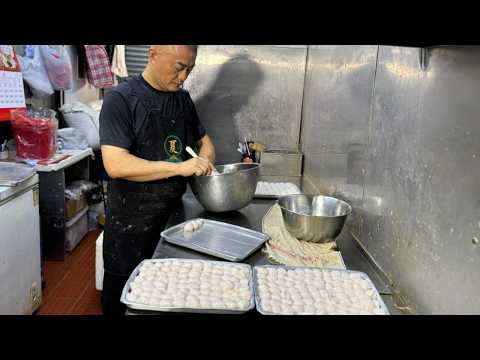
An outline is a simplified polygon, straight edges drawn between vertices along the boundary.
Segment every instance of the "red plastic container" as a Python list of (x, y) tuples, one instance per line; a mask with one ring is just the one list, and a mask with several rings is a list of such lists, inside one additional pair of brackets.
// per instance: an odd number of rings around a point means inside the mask
[(17, 156), (23, 159), (36, 160), (48, 160), (56, 153), (57, 147), (57, 136), (58, 122), (55, 116), (55, 111), (48, 109), (20, 109), (11, 111), (12, 119), (12, 130), (13, 128), (16, 144), (16, 150)]

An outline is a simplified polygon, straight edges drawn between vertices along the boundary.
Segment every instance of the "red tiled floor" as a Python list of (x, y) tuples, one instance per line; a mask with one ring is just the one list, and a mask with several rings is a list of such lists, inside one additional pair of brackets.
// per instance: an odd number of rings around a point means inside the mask
[(40, 315), (59, 315), (68, 314), (70, 310), (73, 306), (75, 299), (73, 298), (56, 297), (52, 297), (48, 302), (43, 302), (38, 313)]
[(86, 289), (85, 293), (74, 306), (71, 311), (72, 315), (73, 314), (94, 315), (103, 313), (102, 312), (100, 297), (100, 292), (96, 290), (94, 284), (89, 284)]
[(87, 271), (71, 271), (68, 275), (60, 284), (56, 289), (53, 296), (58, 297), (79, 298), (83, 294), (85, 290), (88, 285), (89, 281), (91, 281), (90, 277), (90, 273)]
[(69, 272), (68, 269), (63, 266), (62, 267), (56, 266), (52, 261), (52, 264), (45, 264), (44, 271), (45, 278), (48, 279), (47, 285), (43, 291), (42, 294), (44, 301), (48, 299), (51, 294), (57, 287), (62, 280), (66, 277)]
[(86, 235), (72, 253), (67, 256), (64, 261), (46, 261), (44, 271), (46, 282), (46, 286), (42, 294), (42, 303), (38, 312), (39, 315), (68, 315), (72, 314), (85, 315), (90, 315), (101, 314), (100, 292), (95, 289), (95, 252), (96, 240), (102, 230), (94, 230)]

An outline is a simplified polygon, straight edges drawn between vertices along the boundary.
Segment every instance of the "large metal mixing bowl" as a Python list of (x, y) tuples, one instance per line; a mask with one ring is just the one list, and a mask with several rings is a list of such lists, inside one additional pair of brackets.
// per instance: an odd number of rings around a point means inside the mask
[(251, 202), (254, 196), (259, 177), (259, 169), (260, 165), (256, 163), (251, 164), (237, 163), (239, 164), (217, 165), (216, 170), (220, 173), (207, 176), (194, 176), (190, 178), (190, 186), (196, 198), (206, 210), (213, 212), (224, 212), (236, 210), (243, 208)]
[(352, 211), (351, 206), (345, 202), (331, 197), (307, 195), (287, 195), (279, 198), (278, 203), (281, 208), (283, 219), (287, 229), (296, 239), (312, 242), (323, 243), (334, 240), (340, 233), (347, 217)]

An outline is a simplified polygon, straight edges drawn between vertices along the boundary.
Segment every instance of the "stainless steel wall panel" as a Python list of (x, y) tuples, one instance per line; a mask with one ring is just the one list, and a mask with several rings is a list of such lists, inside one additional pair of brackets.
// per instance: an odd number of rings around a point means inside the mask
[(370, 110), (371, 85), (373, 81), (377, 48), (376, 46), (344, 46), (326, 47), (316, 46), (309, 50), (305, 91), (303, 118), (306, 131), (302, 138), (305, 151), (316, 153), (324, 152), (347, 153), (352, 144), (366, 145), (368, 134), (368, 122)]
[[(479, 123), (480, 105), (477, 99), (480, 88), (480, 48), (449, 48), (433, 49), (425, 71), (419, 70), (418, 49), (381, 48), (377, 78), (377, 89), (385, 89), (377, 93), (376, 102), (379, 111), (374, 118), (374, 124), (386, 124), (377, 129), (392, 129), (376, 135), (372, 144), (372, 153), (380, 153), (385, 144), (392, 146), (385, 150), (384, 160), (375, 155), (371, 162), (383, 164), (375, 177), (388, 195), (383, 220), (372, 221), (367, 219), (365, 229), (367, 235), (379, 225), (387, 230), (382, 237), (366, 237), (367, 244), (383, 267), (395, 279), (399, 288), (410, 298), (419, 313), (480, 313), (478, 298), (480, 290), (476, 280), (480, 274), (480, 249), (472, 243), (472, 238), (479, 234), (480, 202), (480, 191), (478, 184), (480, 165), (477, 155), (480, 151), (480, 128)], [(365, 195), (373, 193), (367, 186)]]
[(196, 104), (200, 118), (217, 148), (218, 163), (238, 162), (241, 156), (236, 150), (238, 141), (246, 137), (265, 144), (267, 147), (293, 149), (298, 148), (305, 67), (306, 46), (220, 46), (206, 45), (200, 47), (195, 68), (185, 86), (190, 92)]
[[(357, 89), (367, 88), (362, 101), (349, 100), (347, 89), (352, 89), (351, 79), (341, 67), (349, 68), (355, 53), (365, 51), (368, 47), (344, 47), (341, 51), (334, 46), (315, 46), (309, 51), (302, 128), (302, 141), (305, 154), (305, 188), (312, 190), (320, 189), (351, 201), (355, 215), (350, 225), (365, 248), (369, 252), (416, 312), (427, 314), (457, 313), (462, 314), (480, 313), (480, 287), (477, 280), (480, 275), (480, 249), (473, 239), (480, 237), (480, 143), (478, 139), (480, 135), (480, 103), (477, 99), (480, 92), (480, 51), (478, 47), (446, 47), (430, 49), (426, 64), (422, 67), (420, 49), (380, 46), (378, 54), (378, 65), (372, 76), (362, 77), (363, 87), (359, 86), (349, 94), (361, 94)], [(349, 103), (358, 109), (357, 119), (363, 119), (360, 123), (352, 121), (355, 111), (346, 109)], [(367, 136), (357, 136), (366, 129)], [(350, 161), (341, 155), (350, 154)], [(362, 192), (364, 196), (359, 200), (357, 194)]]
[(366, 157), (369, 129), (369, 121), (371, 109), (372, 86), (375, 73), (377, 46), (336, 46), (314, 45), (309, 48), (305, 86), (302, 125), (302, 148), (305, 155), (304, 174), (319, 192), (347, 200), (353, 206), (354, 212), (348, 219), (346, 224), (357, 236), (361, 235), (361, 220), (358, 216), (358, 210), (362, 208), (363, 188), (366, 164)]

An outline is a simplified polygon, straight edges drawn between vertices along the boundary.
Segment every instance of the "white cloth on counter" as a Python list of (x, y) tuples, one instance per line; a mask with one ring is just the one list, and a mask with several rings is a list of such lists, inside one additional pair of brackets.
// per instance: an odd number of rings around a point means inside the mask
[(340, 251), (337, 251), (337, 246), (335, 241), (331, 241), (326, 243), (315, 243), (298, 240), (289, 233), (285, 226), (280, 206), (277, 203), (268, 210), (262, 221), (262, 232), (269, 235), (270, 239), (264, 245), (263, 252), (271, 263), (290, 266), (313, 267), (328, 267), (333, 268), (346, 269), (345, 264), (341, 255)]

